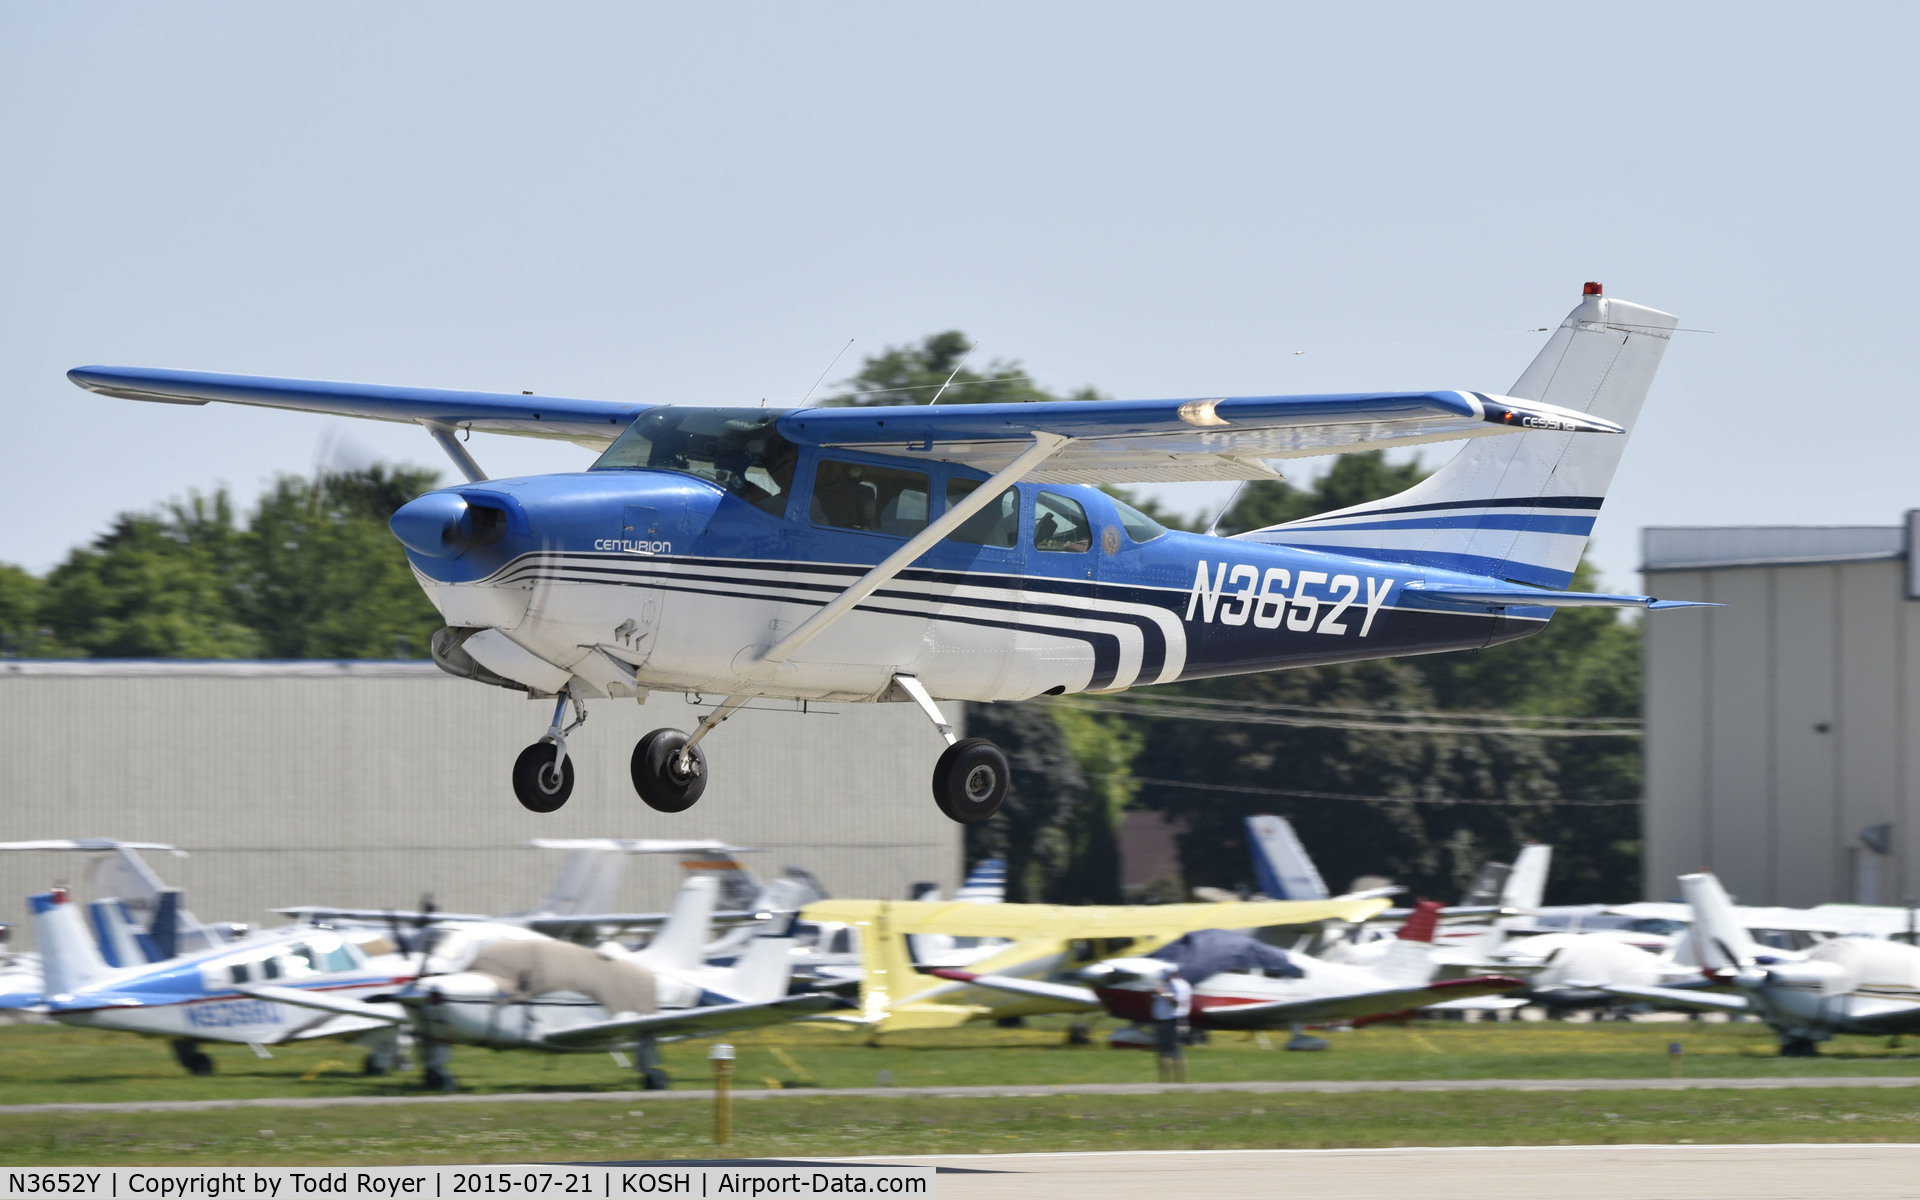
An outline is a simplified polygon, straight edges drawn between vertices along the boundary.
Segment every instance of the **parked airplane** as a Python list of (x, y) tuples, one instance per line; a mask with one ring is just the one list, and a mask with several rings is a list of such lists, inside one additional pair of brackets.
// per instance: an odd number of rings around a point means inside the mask
[(1244, 933), (1215, 929), (1196, 930), (1147, 954), (1107, 958), (1078, 971), (1078, 983), (1057, 982), (944, 968), (931, 972), (939, 977), (1108, 1014), (1134, 1023), (1150, 1020), (1154, 995), (1176, 974), (1192, 985), (1191, 1026), (1203, 1029), (1236, 1030), (1292, 1029), (1288, 1049), (1323, 1049), (1326, 1043), (1303, 1033), (1306, 1025), (1381, 1016), (1469, 998), (1497, 995), (1523, 986), (1520, 980), (1495, 974), (1437, 981), (1434, 943), (1441, 904), (1422, 901), (1394, 937), (1390, 952), (1369, 968), (1339, 965), (1280, 950)]
[(1620, 996), (1693, 1009), (1754, 1014), (1769, 1024), (1779, 1038), (1782, 1057), (1816, 1056), (1818, 1043), (1840, 1033), (1879, 1036), (1920, 1033), (1920, 947), (1870, 937), (1846, 937), (1823, 941), (1803, 953), (1770, 949), (1757, 943), (1739, 921), (1724, 889), (1712, 874), (1700, 873), (1680, 876), (1683, 893), (1692, 910), (1691, 940), (1706, 979), (1733, 988), (1733, 995), (1685, 988), (1608, 985), (1606, 989)]
[[(1506, 396), (1470, 391), (789, 410), (663, 406), (96, 366), (69, 371), (73, 383), (102, 395), (185, 404), (227, 402), (424, 424), (468, 480), (414, 499), (390, 522), (428, 595), (449, 623), (433, 640), (433, 659), (452, 674), (556, 701), (549, 729), (513, 766), (515, 794), (528, 809), (551, 812), (569, 798), (576, 768), (566, 746), (592, 699), (673, 691), (726, 696), (690, 733), (656, 728), (634, 746), (629, 773), (642, 800), (659, 811), (680, 812), (699, 799), (710, 776), (700, 741), (752, 699), (915, 702), (948, 743), (932, 779), (939, 809), (964, 824), (989, 819), (1006, 795), (1008, 760), (989, 740), (959, 737), (935, 701), (998, 701), (1495, 644), (1536, 633), (1560, 606), (1674, 607), (1646, 596), (1565, 592), (1677, 318), (1608, 297), (1595, 282)], [(1226, 539), (1167, 530), (1096, 484), (1276, 478), (1271, 459), (1478, 438), (1417, 487), (1387, 499)], [(565, 439), (603, 452), (587, 473), (489, 481), (455, 435), (473, 430)]]
[[(0, 852), (74, 852), (86, 855), (84, 894), (94, 903), (111, 900), (121, 906), (126, 920), (143, 929), (168, 948), (163, 957), (218, 947), (247, 932), (244, 923), (205, 924), (181, 906), (179, 889), (168, 886), (141, 856), (140, 851), (159, 851), (184, 859), (189, 853), (170, 844), (92, 837), (0, 842)], [(132, 965), (132, 960), (121, 961), (103, 938), (102, 949), (110, 966)]]
[(1313, 925), (1325, 921), (1360, 921), (1388, 905), (1384, 898), (1316, 902), (1242, 902), (1145, 906), (1076, 906), (828, 900), (811, 905), (801, 915), (806, 922), (841, 922), (857, 931), (862, 963), (859, 1012), (837, 1018), (876, 1034), (955, 1026), (974, 1020), (1019, 1017), (1074, 1009), (1057, 998), (1017, 994), (956, 979), (936, 979), (916, 969), (908, 949), (908, 938), (918, 934), (1007, 939), (1009, 943), (971, 967), (978, 975), (1069, 982), (1074, 973), (1100, 960), (1149, 951), (1198, 929)]
[(702, 956), (720, 883), (709, 875), (686, 879), (667, 922), (645, 949), (635, 952), (608, 942), (595, 949), (534, 934), (520, 926), (467, 922), (438, 928), (418, 977), (401, 990), (348, 996), (255, 983), (239, 989), (260, 1001), (304, 1007), (347, 1021), (369, 1021), (409, 1034), (420, 1048), (426, 1086), (449, 1091), (458, 1085), (449, 1068), (451, 1044), (562, 1053), (635, 1050), (634, 1062), (647, 1089), (668, 1086), (658, 1060), (657, 1043), (790, 1021), (842, 1005), (840, 999), (817, 993), (789, 996), (791, 938), (757, 936), (731, 968), (710, 967)]
[(245, 995), (243, 986), (254, 980), (274, 981), (287, 996), (322, 994), (345, 997), (389, 991), (408, 980), (412, 964), (379, 934), (343, 935), (321, 930), (293, 929), (253, 936), (241, 942), (116, 968), (108, 965), (87, 930), (84, 917), (63, 889), (29, 897), (45, 978), (45, 995), (34, 1008), (64, 1023), (169, 1038), (179, 1064), (194, 1074), (210, 1074), (214, 1064), (198, 1045), (206, 1040), (242, 1043), (260, 1047), (326, 1036), (368, 1037), (370, 1071), (377, 1072), (392, 1060), (394, 1049), (381, 1021), (312, 1011)]

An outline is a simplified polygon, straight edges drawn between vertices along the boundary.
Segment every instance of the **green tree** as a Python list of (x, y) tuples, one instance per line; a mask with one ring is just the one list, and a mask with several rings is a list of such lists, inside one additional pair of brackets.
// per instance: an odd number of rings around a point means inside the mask
[(315, 487), (297, 477), (282, 477), (261, 499), (251, 518), (238, 594), (238, 613), (255, 632), (267, 656), (283, 658), (374, 658), (422, 656), (441, 620), (414, 578), (404, 552), (386, 525), (395, 510), (436, 482), (431, 471), (374, 467), (365, 471), (324, 475)]
[(830, 405), (924, 405), (938, 397), (940, 404), (1009, 403), (1099, 399), (1099, 393), (1087, 386), (1063, 397), (1041, 389), (1016, 360), (996, 359), (973, 368), (960, 366), (972, 343), (964, 333), (953, 330), (928, 336), (919, 345), (890, 347), (866, 359), (860, 371), (838, 386), (843, 390), (823, 402)]
[(1011, 767), (1010, 787), (1001, 810), (989, 821), (966, 828), (965, 853), (968, 864), (996, 856), (1007, 861), (1007, 900), (1014, 902), (1074, 902), (1082, 898), (1073, 893), (1086, 872), (1074, 870), (1075, 829), (1084, 826), (1089, 808), (1103, 808), (1102, 802), (1090, 792), (1085, 775), (1053, 713), (1042, 705), (970, 704), (966, 706), (967, 735), (988, 738), (1006, 751)]
[(51, 643), (42, 636), (39, 615), (43, 586), (42, 581), (24, 569), (11, 564), (0, 563), (0, 657), (39, 657), (52, 649)]
[(1327, 470), (1303, 488), (1285, 480), (1265, 480), (1248, 483), (1219, 523), (1218, 532), (1226, 536), (1300, 519), (1398, 493), (1420, 481), (1427, 473), (1416, 460), (1401, 464), (1389, 464), (1380, 450), (1342, 455)]
[(78, 549), (50, 573), (40, 591), (39, 619), (57, 647), (88, 657), (150, 657), (229, 658), (259, 654), (259, 638), (236, 614), (235, 588), (243, 553), (244, 534), (236, 527), (229, 497), (222, 489), (209, 498), (197, 495), (168, 504), (158, 514), (126, 514), (89, 547)]

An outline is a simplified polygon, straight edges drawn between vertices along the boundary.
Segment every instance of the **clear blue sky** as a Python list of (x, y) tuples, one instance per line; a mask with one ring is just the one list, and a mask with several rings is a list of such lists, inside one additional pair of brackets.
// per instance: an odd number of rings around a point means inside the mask
[[(1611, 584), (1631, 586), (1643, 524), (1896, 523), (1916, 504), (1910, 316), (1917, 266), (1913, 6), (772, 5), (59, 5), (0, 6), (0, 500), (8, 512), (0, 557), (41, 571), (126, 510), (224, 482), (246, 499), (277, 473), (311, 470), (326, 428), (345, 426), (353, 453), (446, 467), (420, 430), (232, 408), (146, 405), (82, 394), (62, 374), (80, 363), (130, 364), (668, 402), (736, 403), (799, 395), (849, 336), (858, 355), (954, 326), (978, 338), (981, 357), (1017, 357), (1046, 385), (1146, 396), (1510, 385), (1542, 338), (1514, 331), (1559, 322), (1587, 278), (1712, 332), (1675, 341), (1592, 547)], [(477, 435), (472, 449), (494, 475), (584, 466), (586, 451)], [(1225, 488), (1190, 484), (1176, 504), (1217, 505)]]

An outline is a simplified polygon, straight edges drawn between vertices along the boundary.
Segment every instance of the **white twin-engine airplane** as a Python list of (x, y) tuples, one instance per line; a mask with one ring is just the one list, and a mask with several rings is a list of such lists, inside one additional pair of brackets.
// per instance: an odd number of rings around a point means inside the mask
[[(1605, 296), (1592, 284), (1507, 396), (1470, 391), (779, 410), (633, 404), (110, 367), (71, 370), (76, 385), (109, 396), (187, 404), (219, 401), (423, 424), (467, 478), (401, 507), (390, 524), (447, 627), (433, 639), (433, 659), (452, 674), (556, 700), (548, 733), (518, 756), (512, 779), (522, 805), (549, 812), (567, 801), (575, 776), (566, 741), (592, 698), (644, 698), (651, 689), (727, 696), (690, 733), (657, 728), (636, 744), (631, 779), (648, 806), (673, 813), (694, 804), (709, 778), (701, 740), (749, 700), (915, 701), (949, 742), (932, 780), (940, 810), (963, 824), (989, 819), (1007, 791), (1007, 758), (984, 738), (959, 739), (935, 701), (999, 701), (1495, 644), (1535, 633), (1563, 605), (1671, 607), (1645, 596), (1565, 592), (1677, 318)], [(1388, 499), (1227, 538), (1170, 531), (1099, 489), (1103, 484), (1277, 478), (1271, 459), (1479, 438), (1415, 488)], [(455, 435), (467, 430), (565, 439), (603, 452), (586, 472), (489, 481)]]

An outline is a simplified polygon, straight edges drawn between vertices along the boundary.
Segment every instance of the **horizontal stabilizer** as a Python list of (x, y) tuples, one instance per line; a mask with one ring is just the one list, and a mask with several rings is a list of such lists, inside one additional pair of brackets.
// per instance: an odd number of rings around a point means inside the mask
[(1642, 595), (1558, 591), (1517, 585), (1501, 586), (1433, 584), (1416, 581), (1407, 584), (1403, 590), (1411, 598), (1425, 598), (1449, 603), (1489, 608), (1528, 607), (1566, 608), (1574, 607), (1646, 608), (1652, 610), (1699, 607), (1720, 607), (1716, 602), (1666, 601)]

